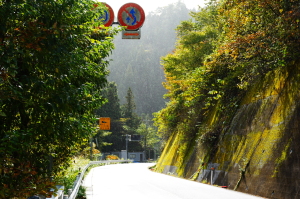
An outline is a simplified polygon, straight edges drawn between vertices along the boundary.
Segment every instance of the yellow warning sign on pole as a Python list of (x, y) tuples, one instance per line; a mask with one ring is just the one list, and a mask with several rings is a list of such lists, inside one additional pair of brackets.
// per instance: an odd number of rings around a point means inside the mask
[(99, 124), (100, 130), (110, 130), (110, 118), (108, 117), (100, 117), (99, 122)]

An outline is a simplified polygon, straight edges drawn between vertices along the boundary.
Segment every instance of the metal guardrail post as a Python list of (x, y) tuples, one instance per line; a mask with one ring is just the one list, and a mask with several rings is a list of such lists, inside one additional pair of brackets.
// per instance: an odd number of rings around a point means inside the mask
[(72, 192), (72, 189), (68, 189), (68, 196), (69, 198)]
[(211, 180), (210, 184), (213, 185), (213, 178), (214, 168), (211, 168)]
[(74, 184), (73, 189), (68, 189), (68, 195), (64, 195), (64, 186), (57, 186), (58, 190), (58, 191), (56, 194), (56, 196), (52, 196), (51, 198), (45, 198), (48, 199), (75, 199), (77, 195), (79, 189), (81, 185), (83, 177), (88, 167), (95, 164), (105, 164), (107, 165), (113, 163), (122, 163), (122, 162), (126, 163), (133, 162), (133, 160), (106, 160), (104, 161), (92, 161), (83, 168), (82, 172), (77, 175), (79, 176), (77, 176)]
[(75, 183), (73, 189), (68, 189), (68, 195), (64, 195), (64, 186), (57, 186), (58, 190), (59, 191), (55, 194), (57, 195), (56, 197), (52, 196), (51, 198), (45, 198), (48, 199), (75, 199), (77, 195), (79, 189), (82, 183), (83, 177), (85, 173), (89, 166), (97, 164), (105, 164), (107, 165), (113, 163), (122, 163), (122, 162), (126, 163), (133, 162), (133, 160), (107, 160), (103, 161), (92, 161), (84, 167), (81, 173), (80, 172), (76, 178)]
[(58, 191), (56, 192), (56, 196), (52, 196), (51, 198), (45, 198), (48, 199), (63, 199), (64, 191), (64, 186), (57, 186)]

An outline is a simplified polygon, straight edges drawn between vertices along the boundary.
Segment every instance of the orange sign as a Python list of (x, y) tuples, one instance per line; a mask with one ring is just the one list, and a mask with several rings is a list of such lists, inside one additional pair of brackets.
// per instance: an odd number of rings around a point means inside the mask
[(100, 130), (110, 130), (110, 118), (108, 117), (101, 117), (99, 120), (99, 124)]
[(124, 33), (125, 36), (139, 36), (139, 33)]
[(125, 30), (127, 31), (122, 31), (122, 39), (140, 39), (141, 37), (141, 31), (131, 31)]

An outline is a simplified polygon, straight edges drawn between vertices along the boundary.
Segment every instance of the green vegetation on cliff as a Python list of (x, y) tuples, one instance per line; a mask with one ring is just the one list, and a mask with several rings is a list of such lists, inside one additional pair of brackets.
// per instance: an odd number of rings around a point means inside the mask
[(177, 166), (176, 173), (180, 176), (190, 178), (197, 170), (200, 174), (204, 169), (208, 169), (207, 163), (217, 163), (223, 176), (218, 179), (218, 183), (243, 191), (264, 195), (263, 190), (245, 179), (268, 183), (269, 197), (279, 185), (278, 176), (283, 175), (284, 167), (290, 156), (293, 147), (297, 145), (295, 141), (296, 134), (294, 128), (298, 129), (293, 122), (297, 115), (299, 95), (297, 94), (299, 61), (300, 23), (299, 1), (291, 0), (277, 0), (273, 1), (265, 0), (225, 0), (221, 1), (211, 1), (197, 13), (191, 13), (194, 20), (182, 22), (178, 29), (178, 39), (176, 50), (163, 58), (163, 62), (166, 78), (164, 85), (169, 92), (164, 96), (171, 100), (165, 108), (158, 112), (155, 119), (160, 135), (165, 139), (165, 147), (162, 155), (156, 167), (156, 171), (165, 171), (168, 166)]

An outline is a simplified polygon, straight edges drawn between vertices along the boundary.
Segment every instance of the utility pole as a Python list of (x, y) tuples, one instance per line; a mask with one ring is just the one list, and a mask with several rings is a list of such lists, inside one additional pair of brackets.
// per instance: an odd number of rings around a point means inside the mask
[(126, 134), (126, 158), (128, 161), (128, 134)]
[(90, 159), (92, 162), (93, 158), (93, 139), (94, 138), (90, 137)]
[(127, 134), (126, 135), (126, 156), (128, 161), (128, 141), (131, 141), (131, 135)]
[(146, 133), (144, 139), (144, 151), (145, 159), (147, 160), (146, 156), (147, 152), (146, 150), (147, 148), (147, 137), (146, 139), (147, 135), (147, 127), (146, 129)]

